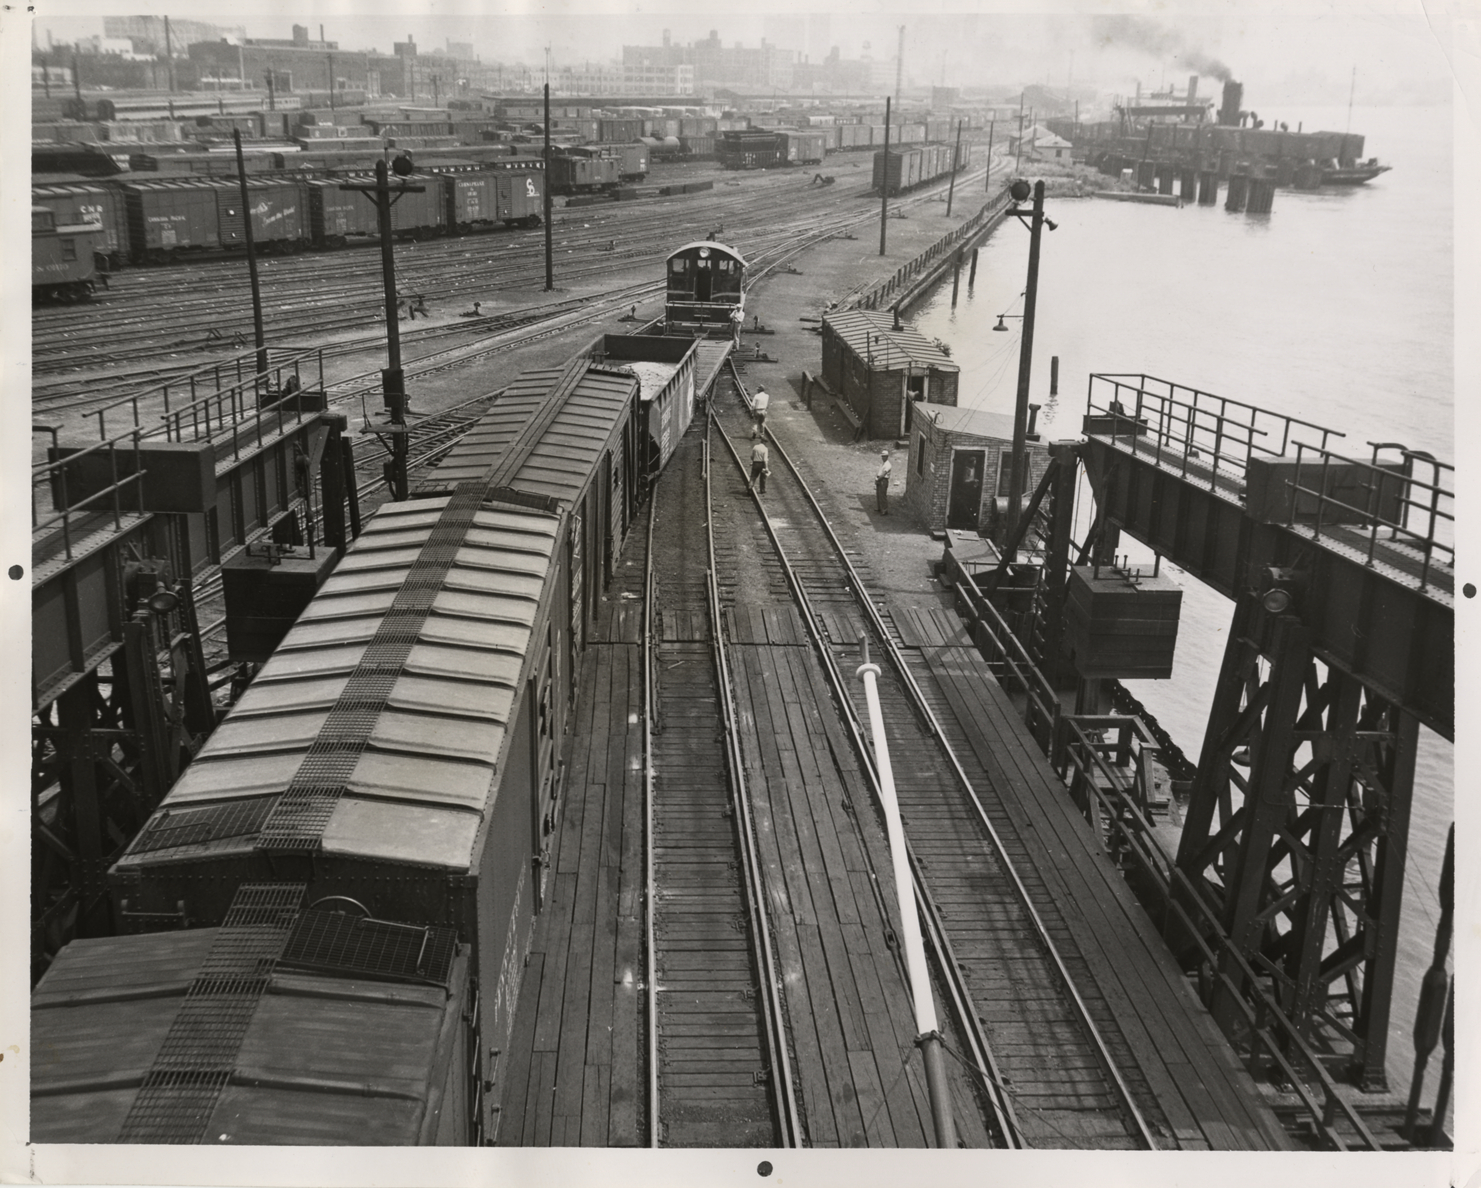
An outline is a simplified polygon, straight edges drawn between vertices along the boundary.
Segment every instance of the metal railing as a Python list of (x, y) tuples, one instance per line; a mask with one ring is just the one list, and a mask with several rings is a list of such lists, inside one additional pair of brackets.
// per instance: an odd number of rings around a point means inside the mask
[(1184, 477), (1206, 478), (1216, 492), (1235, 499), (1243, 485), (1250, 460), (1258, 456), (1277, 458), (1285, 456), (1292, 446), (1314, 437), (1316, 447), (1326, 451), (1331, 438), (1345, 436), (1341, 431), (1145, 374), (1095, 373), (1090, 375), (1086, 414), (1110, 419), (1109, 431), (1097, 431), (1096, 436), (1110, 436), (1112, 444), (1132, 451), (1154, 454), (1162, 465), (1175, 465)]
[(969, 621), (976, 646), (1001, 686), (1009, 693), (1021, 693), (1026, 697), (1023, 720), (1040, 747), (1047, 753), (1055, 737), (1061, 710), (1060, 702), (1052, 686), (994, 604), (958, 562), (953, 577), (957, 591), (958, 609)]
[[(268, 371), (256, 371), (256, 351), (248, 351), (160, 382), (123, 397), (87, 415), (97, 417), (100, 439), (109, 439), (108, 416), (126, 408), (131, 416), (130, 428), (140, 428), (146, 436), (164, 435), (170, 440), (186, 440), (179, 434), (187, 417), (194, 423), (224, 428), (229, 410), (246, 408), (248, 392), (254, 405), (267, 393), (280, 393), (291, 376), (300, 390), (316, 370), (318, 390), (324, 389), (323, 347), (270, 347)], [(140, 404), (158, 398), (163, 404), (164, 426), (144, 428), (140, 418)]]
[[(55, 457), (59, 444), (57, 426), (34, 425), (31, 432), (50, 435), (51, 444), (46, 461), (34, 462), (32, 468), (32, 530), (33, 544), (60, 523), (64, 558), (70, 562), (73, 558), (73, 532), (77, 518), (111, 510), (114, 530), (121, 530), (124, 510), (135, 510), (143, 505), (142, 487), (144, 474), (139, 454), (141, 430), (136, 427), (62, 457)], [(99, 490), (74, 502), (68, 491), (68, 470), (93, 454), (107, 454), (110, 482)], [(131, 443), (132, 473), (119, 476), (120, 443)], [(133, 509), (125, 509), (122, 493), (129, 487), (134, 488)]]
[[(1202, 956), (1204, 1002), (1212, 1006), (1216, 999), (1232, 1008), (1242, 1025), (1224, 1030), (1253, 1077), (1259, 1078), (1274, 1067), (1300, 1100), (1324, 1140), (1340, 1151), (1348, 1148), (1336, 1127), (1339, 1113), (1366, 1148), (1377, 1151), (1382, 1147), (1352, 1105), (1345, 1099), (1323, 1063), (1265, 985), (1265, 981), (1230, 938), (1215, 910), (1178, 866), (1152, 839), (1152, 826), (1135, 798), (1132, 781), (1108, 761), (1106, 740), (1090, 736), (1080, 718), (1062, 717), (1052, 758), (1057, 771), (1070, 787), (1079, 789), (1115, 840), (1114, 848), (1134, 863), (1154, 887), (1162, 909), (1161, 930), (1165, 939), (1175, 919)], [(1136, 736), (1150, 738), (1143, 725), (1133, 719)], [(1099, 728), (1109, 720), (1095, 717), (1089, 723)], [(1297, 1072), (1297, 1063), (1307, 1071), (1305, 1078)]]
[[(1454, 467), (1423, 451), (1412, 451), (1395, 443), (1372, 443), (1373, 462), (1359, 462), (1319, 447), (1298, 442), (1287, 526), (1295, 526), (1301, 509), (1300, 523), (1310, 527), (1316, 539), (1339, 523), (1367, 533), (1366, 563), (1372, 566), (1377, 558), (1380, 541), (1409, 546), (1421, 555), (1419, 578), (1421, 589), (1428, 587), (1434, 563), (1453, 569), (1455, 556), (1451, 528), (1454, 522)], [(1363, 494), (1363, 507), (1332, 495), (1332, 466), (1336, 465), (1360, 480), (1348, 486)], [(1383, 451), (1399, 451), (1400, 461), (1383, 463)], [(1306, 513), (1314, 503), (1314, 519)], [(1314, 475), (1316, 486), (1308, 485)]]

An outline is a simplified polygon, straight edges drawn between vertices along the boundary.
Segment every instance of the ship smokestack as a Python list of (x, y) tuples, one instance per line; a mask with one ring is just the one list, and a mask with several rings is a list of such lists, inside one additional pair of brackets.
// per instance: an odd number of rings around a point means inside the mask
[(1218, 117), (1218, 123), (1225, 126), (1236, 127), (1240, 124), (1240, 109), (1243, 89), (1241, 84), (1231, 79), (1225, 82), (1223, 89), (1223, 98)]
[(1198, 81), (1199, 76), (1195, 74), (1190, 76), (1187, 95), (1187, 105), (1191, 106), (1196, 102)]

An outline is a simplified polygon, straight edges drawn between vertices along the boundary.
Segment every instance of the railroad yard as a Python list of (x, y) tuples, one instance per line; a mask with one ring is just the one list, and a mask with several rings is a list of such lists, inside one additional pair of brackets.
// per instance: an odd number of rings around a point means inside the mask
[[(870, 442), (840, 381), (824, 382), (823, 318), (833, 309), (885, 310), (950, 275), (1001, 221), (1029, 216), (982, 142), (947, 200), (947, 180), (889, 199), (885, 249), (868, 155), (828, 158), (829, 182), (803, 168), (724, 173), (708, 162), (652, 165), (650, 184), (714, 182), (711, 190), (553, 208), (553, 288), (546, 289), (544, 230), (513, 228), (395, 245), (406, 425), (382, 407), (387, 333), (380, 253), (370, 246), (263, 258), (258, 264), (273, 402), (255, 403), (251, 288), (239, 257), (116, 271), (92, 302), (33, 311), (33, 501), (44, 519), (70, 498), (53, 450), (110, 442), (92, 486), (127, 491), (134, 450), (212, 444), (219, 474), (253, 451), (283, 448), (170, 545), (197, 562), (186, 596), (199, 643), (168, 642), (177, 707), (165, 751), (192, 758), (167, 796), (114, 817), (116, 867), (83, 876), (77, 920), (114, 894), (128, 941), (160, 945), (169, 988), (123, 993), (159, 1052), (110, 1054), (86, 1027), (76, 1033), (106, 1070), (33, 1082), (33, 1125), (62, 1142), (87, 1118), (93, 1141), (289, 1141), (305, 1093), (344, 1111), (346, 1140), (562, 1147), (931, 1147), (1235, 1151), (1402, 1149), (1403, 1101), (1341, 1082), (1362, 1059), (1356, 992), (1322, 1039), (1250, 949), (1259, 930), (1212, 879), (1195, 887), (1164, 850), (1169, 784), (1150, 735), (1014, 635), (1026, 617), (1010, 562), (955, 560), (898, 495), (924, 467), (920, 431)], [(1174, 440), (1144, 390), (1086, 417), (1102, 514), (1155, 537), (1160, 525), (1127, 469), (1187, 480), (1194, 435)], [(262, 563), (301, 562), (314, 590), (276, 652), (228, 640), (227, 569), (200, 559), (261, 546), (277, 489), (295, 520)], [(713, 245), (745, 257), (744, 319), (735, 335), (671, 343), (678, 365), (654, 345), (675, 307), (675, 256), (709, 260)], [(67, 1011), (115, 1001), (78, 971), (92, 938), (58, 909), (34, 922), (38, 1023), (66, 1059)], [(1082, 571), (1057, 531), (1074, 490), (1052, 466), (1032, 496), (1033, 566)], [(424, 1001), (440, 1008), (435, 1038), (378, 1070), (359, 1065), (385, 1020)], [(1397, 531), (1384, 547), (1370, 546), (1416, 599), (1451, 597), (1449, 570)], [(114, 584), (173, 624), (182, 574), (156, 580), (142, 556)], [(900, 902), (916, 906), (939, 1028), (921, 1034), (919, 970)], [(310, 982), (349, 976), (370, 1021), (310, 1014), (338, 994)], [(233, 978), (243, 1001), (219, 1018), (148, 1004), (208, 998)], [(1368, 701), (1363, 745), (1398, 747), (1405, 734)], [(1200, 492), (1230, 485), (1222, 404), (1218, 435)], [(401, 433), (413, 498), (392, 503), (388, 459)], [(1090, 170), (1047, 169), (1057, 199), (1084, 197)], [(132, 719), (119, 650), (105, 726)], [(258, 997), (285, 1013), (279, 1043), (251, 1030)], [(898, 482), (889, 516), (874, 501), (882, 443)], [(89, 556), (91, 537), (69, 538), (37, 580)], [(892, 863), (888, 805), (897, 798), (909, 862)], [(693, 417), (659, 436), (659, 404), (686, 399)], [(61, 692), (39, 738), (78, 729)], [(230, 1068), (201, 1065), (210, 1043), (254, 1053)], [(318, 1067), (289, 1049), (298, 1035), (326, 1036)], [(755, 441), (770, 448), (763, 492), (749, 483)], [(631, 367), (601, 336), (638, 335)], [(112, 531), (145, 531), (123, 496)], [(360, 1095), (399, 1120), (387, 1140)], [(763, 385), (771, 400), (759, 431), (752, 401)], [(1230, 777), (1235, 734), (1214, 763)]]

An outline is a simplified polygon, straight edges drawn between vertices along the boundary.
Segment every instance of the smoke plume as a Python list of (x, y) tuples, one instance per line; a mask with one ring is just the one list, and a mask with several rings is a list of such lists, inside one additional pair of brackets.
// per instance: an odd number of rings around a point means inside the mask
[(1116, 45), (1137, 50), (1154, 57), (1171, 58), (1178, 66), (1227, 82), (1233, 78), (1232, 71), (1224, 63), (1189, 46), (1181, 33), (1140, 17), (1118, 15), (1092, 18), (1092, 36), (1101, 48)]

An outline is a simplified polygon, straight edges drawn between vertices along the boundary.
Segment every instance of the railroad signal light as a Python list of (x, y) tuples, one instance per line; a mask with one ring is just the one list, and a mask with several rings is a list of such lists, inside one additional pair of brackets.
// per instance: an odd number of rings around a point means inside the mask
[(1032, 191), (1029, 183), (1026, 180), (1018, 179), (1011, 183), (1009, 189), (1010, 197), (1016, 202), (1022, 202), (1029, 198)]
[(1263, 608), (1272, 615), (1296, 613), (1300, 594), (1304, 591), (1308, 578), (1306, 573), (1290, 567), (1269, 566), (1262, 571), (1260, 586), (1260, 601)]
[(391, 166), (392, 172), (401, 177), (410, 176), (414, 171), (414, 163), (409, 155), (403, 154), (393, 159)]

